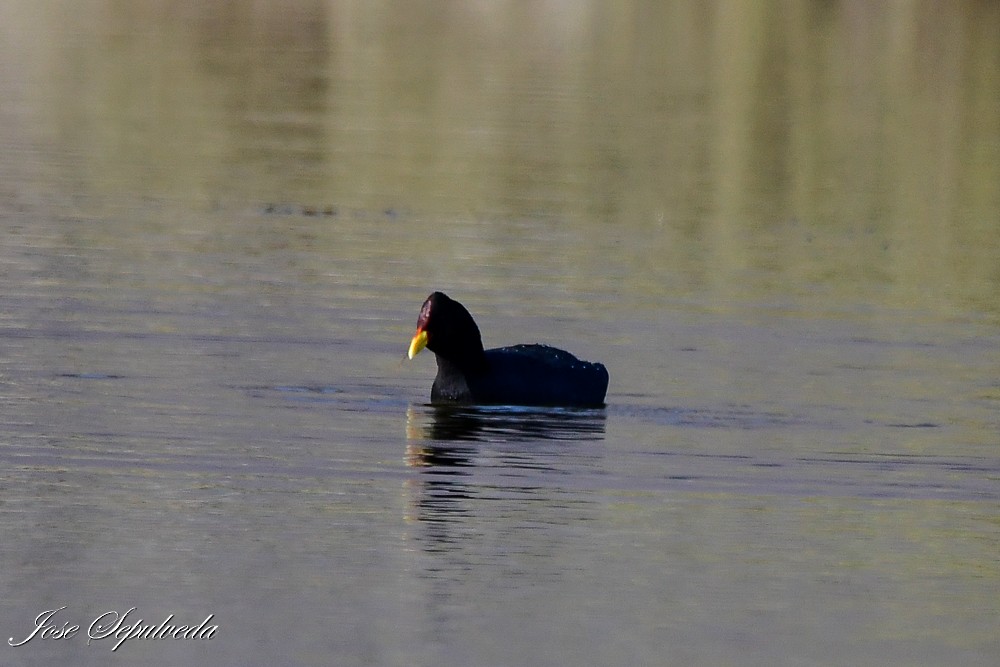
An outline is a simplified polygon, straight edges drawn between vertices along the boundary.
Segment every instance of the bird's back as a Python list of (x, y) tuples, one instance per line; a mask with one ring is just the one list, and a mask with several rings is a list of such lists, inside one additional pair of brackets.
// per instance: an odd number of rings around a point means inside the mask
[(485, 350), (488, 371), (480, 376), (468, 379), (469, 389), (475, 402), (526, 405), (594, 406), (603, 405), (610, 375), (602, 364), (583, 361), (566, 351), (546, 345), (530, 344)]

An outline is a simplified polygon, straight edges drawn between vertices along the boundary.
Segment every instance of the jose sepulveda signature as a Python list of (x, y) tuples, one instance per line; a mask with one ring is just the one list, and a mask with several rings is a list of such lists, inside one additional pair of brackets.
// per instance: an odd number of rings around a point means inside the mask
[[(136, 612), (136, 608), (132, 607), (123, 613), (116, 611), (106, 611), (95, 618), (86, 629), (87, 645), (96, 640), (111, 639), (115, 641), (111, 652), (117, 651), (127, 640), (184, 639), (212, 639), (219, 626), (211, 623), (215, 614), (209, 614), (200, 624), (191, 625), (174, 622), (174, 613), (170, 614), (158, 624), (145, 622)], [(27, 636), (20, 640), (10, 637), (7, 643), (13, 647), (22, 646), (34, 640), (68, 640), (74, 638), (81, 630), (81, 624), (55, 617), (68, 607), (64, 606), (44, 611), (37, 615), (34, 621), (34, 627)]]

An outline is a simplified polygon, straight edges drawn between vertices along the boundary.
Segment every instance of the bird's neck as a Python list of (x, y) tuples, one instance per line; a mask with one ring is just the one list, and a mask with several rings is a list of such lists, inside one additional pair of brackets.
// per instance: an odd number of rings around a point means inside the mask
[(476, 349), (466, 349), (444, 356), (439, 353), (435, 354), (438, 366), (439, 376), (459, 376), (469, 377), (483, 374), (487, 369), (487, 363), (484, 350), (480, 347)]

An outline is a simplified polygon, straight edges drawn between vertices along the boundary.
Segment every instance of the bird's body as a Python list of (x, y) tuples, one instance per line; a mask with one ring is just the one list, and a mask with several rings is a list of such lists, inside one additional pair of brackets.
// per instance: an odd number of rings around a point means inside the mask
[(438, 369), (431, 393), (433, 403), (457, 403), (568, 406), (586, 406), (603, 405), (609, 380), (608, 372), (602, 364), (583, 361), (566, 351), (545, 345), (531, 344), (483, 350), (479, 329), (472, 317), (460, 303), (436, 291), (424, 302), (409, 353), (411, 359), (425, 346), (436, 354)]

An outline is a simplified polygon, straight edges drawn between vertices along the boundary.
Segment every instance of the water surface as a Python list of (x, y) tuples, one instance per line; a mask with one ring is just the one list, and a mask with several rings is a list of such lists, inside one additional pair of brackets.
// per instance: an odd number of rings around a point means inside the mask
[[(191, 3), (69, 6), (57, 1), (7, 3), (0, 15), (0, 410), (1, 637), (24, 639), (41, 611), (82, 626), (77, 636), (0, 647), (4, 665), (78, 664), (411, 665), (687, 665), (996, 664), (1000, 615), (1000, 129), (1000, 12), (991, 4), (883, 8), (863, 3), (672, 3), (661, 10), (627, 3), (417, 4), (376, 8), (367, 3)], [(441, 408), (428, 405), (433, 359), (403, 360), (422, 299), (441, 288), (471, 309), (489, 346), (544, 341), (608, 365), (612, 381), (605, 409)], [(86, 641), (95, 618), (136, 608), (128, 618), (219, 626), (210, 640)]]

